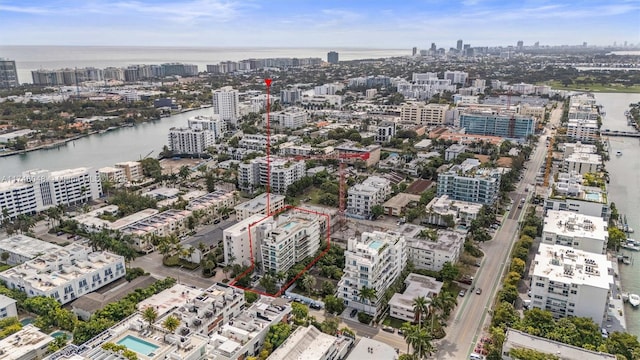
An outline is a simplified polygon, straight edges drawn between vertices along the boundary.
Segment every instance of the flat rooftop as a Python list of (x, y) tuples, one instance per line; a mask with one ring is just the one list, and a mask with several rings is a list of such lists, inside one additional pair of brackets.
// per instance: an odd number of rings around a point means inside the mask
[(534, 259), (534, 268), (533, 275), (538, 277), (547, 278), (551, 281), (581, 285), (586, 285), (609, 290), (614, 281), (613, 276), (609, 274), (609, 270), (612, 266), (606, 255), (597, 254), (574, 249), (568, 246), (540, 244), (538, 252)]
[(531, 349), (548, 354), (553, 354), (563, 360), (615, 360), (616, 356), (609, 354), (592, 351), (531, 335), (520, 331), (509, 328), (506, 333), (503, 345), (503, 352), (515, 348), (520, 348)]
[(321, 359), (324, 355), (328, 353), (332, 346), (339, 338), (323, 333), (314, 326), (299, 327), (286, 339), (284, 343), (273, 352), (269, 357), (270, 360), (310, 360)]
[(43, 333), (36, 327), (31, 324), (25, 326), (19, 331), (1, 340), (0, 341), (0, 358), (4, 360), (20, 360), (32, 351), (43, 347), (55, 339), (49, 335)]
[[(248, 201), (235, 206), (236, 211), (241, 210), (239, 211), (244, 211), (257, 212), (265, 210), (266, 206), (266, 198), (267, 194), (264, 193)], [(279, 202), (284, 202), (285, 196), (276, 194), (270, 194), (270, 204), (275, 204)]]
[(394, 348), (389, 345), (373, 339), (367, 338), (361, 338), (351, 352), (346, 358), (345, 360), (359, 360), (368, 359), (375, 360), (379, 359), (390, 360), (397, 360), (399, 357)]
[(578, 238), (585, 238), (596, 239), (604, 241), (608, 238), (608, 225), (603, 218), (594, 216), (589, 216), (570, 211), (554, 210), (548, 210), (544, 222), (543, 232), (564, 236)]
[(142, 301), (138, 304), (137, 309), (142, 313), (147, 307), (151, 307), (155, 308), (159, 316), (160, 317), (175, 307), (179, 307), (191, 301), (202, 294), (203, 290), (180, 284), (175, 284), (174, 286), (150, 297)]
[(421, 296), (430, 299), (434, 297), (441, 291), (443, 284), (442, 282), (438, 281), (434, 278), (413, 273), (410, 273), (405, 280), (406, 288), (402, 294), (398, 293), (394, 294), (390, 300), (389, 305), (393, 306), (412, 307), (414, 299)]
[(17, 254), (23, 257), (31, 258), (32, 259), (40, 255), (56, 251), (62, 249), (61, 246), (20, 234), (15, 234), (0, 240), (0, 252), (7, 252)]

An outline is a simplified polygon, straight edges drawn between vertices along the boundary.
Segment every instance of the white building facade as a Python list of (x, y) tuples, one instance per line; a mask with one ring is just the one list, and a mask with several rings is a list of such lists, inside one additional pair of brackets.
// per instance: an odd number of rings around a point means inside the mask
[(552, 245), (561, 245), (571, 247), (575, 249), (598, 254), (606, 254), (608, 239), (608, 224), (604, 219), (598, 216), (589, 216), (569, 211), (548, 210), (544, 219), (544, 224), (542, 238), (542, 243)]
[(364, 218), (371, 216), (371, 210), (374, 206), (382, 204), (391, 193), (391, 183), (387, 179), (375, 176), (371, 176), (362, 183), (353, 186), (348, 189), (347, 206), (346, 211), (350, 216)]

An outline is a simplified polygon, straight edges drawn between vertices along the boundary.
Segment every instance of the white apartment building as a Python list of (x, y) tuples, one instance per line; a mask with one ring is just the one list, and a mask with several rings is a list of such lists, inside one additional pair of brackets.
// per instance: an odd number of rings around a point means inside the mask
[(117, 168), (121, 168), (124, 170), (126, 179), (130, 182), (134, 182), (139, 180), (144, 177), (142, 166), (140, 162), (134, 161), (127, 161), (125, 162), (121, 162), (114, 165)]
[(17, 301), (4, 295), (0, 294), (0, 319), (11, 317), (18, 317), (17, 307), (16, 305)]
[(595, 173), (599, 172), (602, 164), (602, 160), (600, 155), (594, 154), (577, 153), (573, 153), (567, 157), (563, 160), (564, 170), (569, 173), (574, 172), (583, 175), (587, 173)]
[(225, 208), (232, 210), (237, 203), (238, 195), (236, 191), (232, 191), (214, 190), (216, 191), (191, 199), (185, 209), (192, 212), (196, 211), (200, 211), (210, 218), (215, 218), (220, 216), (219, 209)]
[[(267, 193), (263, 193), (246, 202), (236, 205), (234, 209), (237, 221), (241, 221), (257, 214), (264, 216), (266, 215), (267, 199)], [(269, 194), (269, 202), (270, 214), (277, 212), (284, 208), (285, 204), (285, 196), (276, 194)]]
[(454, 223), (464, 226), (469, 226), (472, 221), (476, 219), (482, 207), (482, 204), (475, 203), (464, 201), (451, 199), (448, 195), (442, 195), (434, 198), (426, 206), (426, 216), (423, 221), (424, 223), (438, 226), (448, 226), (449, 224), (447, 218), (452, 219)]
[(605, 255), (608, 241), (608, 224), (604, 219), (598, 216), (589, 216), (569, 211), (548, 210), (544, 219), (544, 224), (542, 238), (542, 243), (553, 245), (561, 245), (588, 252)]
[(43, 255), (0, 273), (0, 279), (4, 281), (9, 288), (21, 290), (26, 293), (28, 297), (39, 296), (52, 297), (64, 305), (87, 293), (94, 291), (125, 276), (125, 263), (123, 257), (104, 251), (94, 251), (89, 247), (76, 244), (72, 244), (61, 249)]
[(601, 324), (606, 317), (609, 303), (609, 292), (614, 285), (612, 266), (606, 255), (587, 252), (560, 245), (554, 245), (540, 244), (538, 251), (534, 259), (534, 268), (531, 280), (532, 306), (551, 312), (555, 318), (571, 316), (591, 318), (596, 324)]
[(261, 261), (264, 273), (270, 272), (275, 273), (288, 271), (292, 266), (308, 257), (312, 257), (318, 250), (323, 236), (320, 232), (320, 220), (318, 215), (301, 211), (294, 211), (279, 215), (276, 222), (264, 222), (258, 225), (257, 236), (261, 244)]
[(287, 142), (279, 145), (279, 151), (280, 155), (285, 156), (308, 156), (319, 150), (314, 148), (309, 145), (305, 144), (301, 145), (297, 145), (292, 142)]
[(332, 83), (330, 84), (326, 84), (314, 87), (314, 94), (317, 95), (336, 95), (336, 92), (341, 91), (344, 89), (344, 85), (340, 83)]
[(599, 129), (597, 120), (569, 119), (567, 126), (567, 137), (572, 140), (591, 143), (595, 142), (599, 137), (598, 133)]
[(236, 127), (240, 117), (239, 108), (239, 92), (231, 87), (227, 86), (213, 91), (213, 110), (214, 114), (219, 115), (220, 119)]
[(501, 173), (498, 169), (478, 168), (480, 162), (476, 159), (466, 159), (462, 164), (453, 166), (449, 170), (438, 175), (437, 196), (447, 195), (454, 200), (460, 200), (487, 205), (491, 205), (498, 199), (501, 179)]
[(611, 354), (589, 350), (536, 336), (517, 330), (511, 328), (507, 328), (504, 341), (502, 347), (502, 360), (519, 360), (510, 355), (511, 349), (528, 349), (547, 354), (551, 358), (559, 356), (563, 360), (575, 359), (586, 360), (617, 360), (616, 356)]
[(444, 74), (444, 79), (450, 80), (452, 84), (458, 84), (465, 85), (469, 75), (467, 72), (459, 71), (445, 71)]
[(456, 90), (456, 85), (453, 85), (449, 79), (430, 79), (422, 81), (419, 83), (413, 83), (406, 81), (397, 82), (398, 93), (402, 94), (406, 98), (421, 100), (425, 100), (430, 98), (437, 94), (443, 93), (444, 91), (455, 92)]
[(44, 241), (21, 234), (14, 234), (0, 240), (0, 254), (7, 253), (9, 256), (5, 262), (10, 265), (18, 265), (33, 259), (38, 256), (59, 250), (62, 248), (58, 245)]
[(448, 147), (445, 151), (445, 161), (451, 161), (458, 157), (461, 154), (466, 151), (466, 146), (462, 144), (452, 144), (452, 145)]
[(314, 326), (310, 326), (304, 327), (300, 326), (266, 359), (269, 360), (291, 360), (295, 359), (316, 360), (332, 360), (344, 358), (354, 340), (348, 337), (342, 336), (333, 336), (323, 333)]
[(161, 237), (168, 236), (172, 234), (181, 235), (187, 232), (188, 219), (193, 212), (186, 210), (181, 210), (172, 209), (153, 215), (132, 223), (120, 229), (123, 233), (133, 235), (133, 246), (137, 251), (146, 252), (154, 251), (151, 242), (150, 235), (155, 235)]
[(597, 154), (597, 147), (592, 144), (584, 144), (581, 142), (577, 142), (575, 143), (565, 143), (563, 147), (563, 159), (565, 159), (571, 155), (579, 153), (586, 154)]
[(227, 128), (226, 122), (221, 119), (219, 115), (208, 116), (204, 116), (200, 115), (188, 119), (188, 128), (198, 130), (202, 130), (211, 131), (215, 140), (223, 138)]
[[(275, 193), (284, 193), (291, 184), (305, 176), (306, 165), (303, 160), (297, 161), (290, 159), (276, 157), (272, 157), (269, 164), (270, 170), (270, 179), (269, 179), (271, 191)], [(238, 170), (238, 178), (239, 188), (250, 193), (254, 192), (257, 187), (266, 186), (267, 182), (267, 161), (266, 157), (251, 159), (248, 163), (240, 163)]]
[(401, 112), (400, 121), (416, 124), (431, 126), (443, 125), (446, 120), (446, 113), (449, 107), (447, 104), (425, 104), (421, 102), (411, 102), (402, 105)]
[(238, 222), (238, 223), (223, 230), (224, 260), (226, 264), (238, 264), (247, 266), (251, 265), (252, 258), (254, 262), (261, 258), (261, 242), (256, 230), (259, 224), (271, 222), (274, 221), (272, 217), (267, 218), (263, 215), (255, 214)]
[[(265, 135), (257, 134), (244, 134), (240, 140), (238, 144), (239, 147), (249, 150), (265, 152), (267, 142), (267, 138)], [(277, 143), (285, 139), (287, 135), (277, 134), (272, 134), (270, 140), (272, 145)]]
[(391, 193), (391, 182), (387, 179), (376, 176), (370, 176), (365, 181), (360, 184), (356, 184), (348, 189), (347, 206), (346, 212), (351, 216), (361, 218), (366, 218), (370, 216), (372, 207), (377, 205), (381, 205)]
[(375, 126), (375, 133), (374, 140), (378, 143), (384, 143), (388, 142), (395, 136), (396, 132), (396, 122), (383, 122), (379, 125)]
[(116, 186), (120, 186), (126, 182), (126, 175), (124, 169), (115, 167), (103, 167), (98, 169), (99, 175), (101, 180), (108, 181), (112, 183)]
[[(289, 108), (285, 111), (275, 112), (270, 114), (270, 126), (280, 129), (296, 129), (301, 128), (307, 125), (308, 120), (308, 116), (307, 112), (299, 108)], [(264, 116), (266, 122), (266, 113)]]
[[(389, 315), (394, 318), (411, 322), (416, 322), (416, 317), (413, 308), (414, 299), (421, 297), (425, 297), (430, 303), (440, 292), (444, 284), (434, 278), (413, 273), (410, 273), (404, 281), (406, 287), (403, 293), (396, 293), (389, 301)], [(427, 317), (423, 313), (422, 317)]]
[(607, 196), (607, 192), (599, 187), (591, 187), (582, 185), (583, 180), (581, 175), (574, 173), (559, 173), (549, 189), (547, 197), (544, 204), (544, 210), (565, 210), (589, 216), (601, 217), (608, 222), (610, 215), (610, 211)]
[(397, 230), (406, 239), (408, 259), (412, 261), (414, 265), (417, 269), (424, 269), (434, 271), (440, 271), (447, 262), (455, 264), (463, 252), (463, 248), (465, 240), (465, 234), (460, 232), (445, 230), (438, 230), (434, 233), (429, 232), (425, 227), (410, 224), (405, 224)]
[(300, 103), (305, 106), (315, 107), (317, 108), (332, 107), (338, 109), (342, 108), (342, 96), (338, 95), (302, 95), (304, 96), (300, 99)]
[(214, 132), (207, 130), (188, 128), (180, 128), (172, 127), (169, 132), (168, 139), (168, 147), (173, 153), (180, 154), (190, 154), (192, 155), (205, 154), (208, 148), (216, 144), (216, 140)]
[(46, 355), (48, 351), (48, 344), (54, 340), (53, 337), (40, 331), (41, 330), (30, 323), (17, 332), (8, 336), (0, 341), (0, 357), (4, 360), (29, 360), (40, 359)]
[[(398, 234), (375, 231), (362, 233), (360, 238), (350, 238), (345, 253), (345, 264), (344, 273), (337, 287), (337, 296), (343, 300), (345, 305), (374, 316), (383, 310), (380, 305), (385, 292), (400, 274), (407, 261), (407, 257), (404, 237)], [(360, 295), (361, 290), (366, 287), (376, 289), (376, 299), (362, 299)]]
[(24, 172), (21, 178), (9, 181), (0, 182), (0, 209), (7, 211), (10, 219), (22, 214), (33, 214), (60, 205), (74, 205), (97, 199), (102, 195), (102, 188), (98, 172), (89, 168), (77, 168), (58, 171), (38, 170), (32, 170)]
[(270, 327), (281, 322), (287, 321), (291, 310), (291, 306), (287, 300), (280, 298), (262, 297), (247, 309), (234, 318), (233, 321), (223, 325), (217, 332), (210, 335), (207, 350), (210, 359), (215, 360), (230, 360), (245, 359), (250, 356), (257, 356), (261, 350)]

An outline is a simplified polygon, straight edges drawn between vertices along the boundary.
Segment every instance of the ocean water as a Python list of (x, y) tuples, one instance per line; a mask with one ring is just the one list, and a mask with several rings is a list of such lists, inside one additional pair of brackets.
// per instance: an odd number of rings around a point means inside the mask
[(327, 52), (332, 51), (337, 51), (341, 60), (350, 60), (411, 55), (411, 49), (338, 48), (285, 48), (253, 47), (142, 47), (121, 46), (0, 46), (0, 57), (15, 60), (20, 83), (32, 83), (31, 71), (38, 69), (52, 69), (82, 67), (94, 67), (99, 68), (112, 67), (123, 67), (133, 64), (158, 64), (172, 62), (178, 62), (196, 64), (200, 71), (206, 71), (206, 64), (216, 64), (222, 61), (236, 61), (253, 58), (274, 58), (278, 57), (289, 58), (296, 57), (300, 58), (317, 57), (326, 60)]

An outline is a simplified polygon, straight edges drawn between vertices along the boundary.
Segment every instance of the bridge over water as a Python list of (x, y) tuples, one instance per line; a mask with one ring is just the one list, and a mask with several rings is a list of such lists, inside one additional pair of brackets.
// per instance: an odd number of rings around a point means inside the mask
[(640, 132), (632, 131), (620, 131), (603, 130), (600, 134), (601, 136), (616, 137), (625, 137), (640, 138)]

